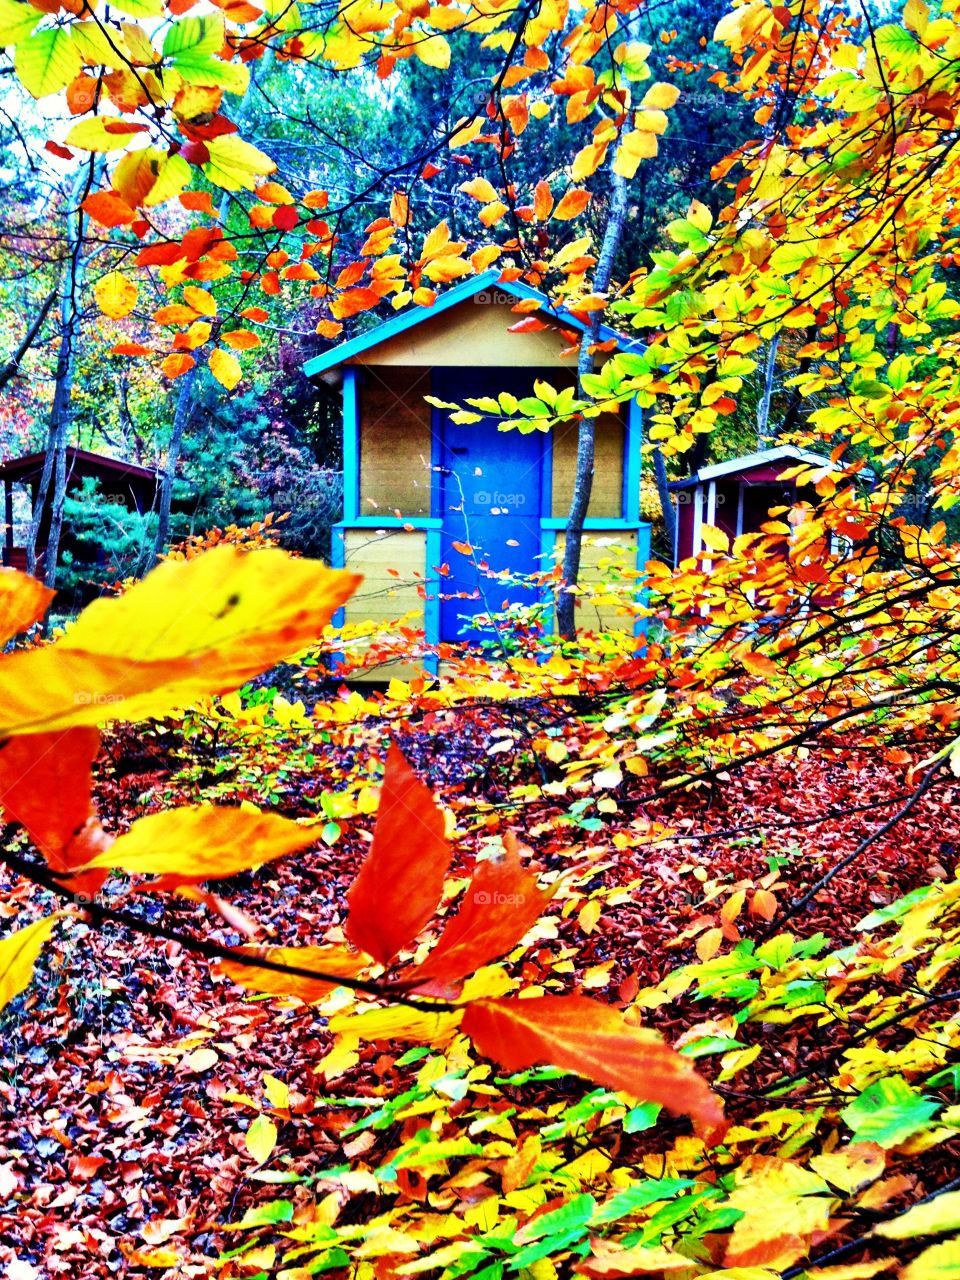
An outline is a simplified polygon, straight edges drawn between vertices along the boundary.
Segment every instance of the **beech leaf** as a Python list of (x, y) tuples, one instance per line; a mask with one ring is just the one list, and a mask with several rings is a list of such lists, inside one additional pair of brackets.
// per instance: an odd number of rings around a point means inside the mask
[(444, 833), (444, 818), (428, 788), (418, 779), (395, 744), (388, 753), (372, 847), (347, 895), (350, 911), (345, 930), (350, 941), (385, 965), (417, 936), (429, 920), (438, 906), (452, 855)]
[(700, 1130), (712, 1136), (720, 1135), (724, 1125), (721, 1102), (689, 1062), (652, 1031), (629, 1024), (617, 1010), (581, 995), (480, 1000), (468, 1008), (461, 1027), (482, 1052), (512, 1072), (544, 1063), (583, 1075), (596, 1082), (644, 1101), (659, 1103), (675, 1114), (688, 1114)]

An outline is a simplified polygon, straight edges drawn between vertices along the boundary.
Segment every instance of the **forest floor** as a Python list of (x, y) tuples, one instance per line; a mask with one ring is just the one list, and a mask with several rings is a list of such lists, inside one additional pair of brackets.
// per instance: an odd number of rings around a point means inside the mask
[[(153, 1274), (172, 1246), (182, 1276), (203, 1275), (232, 1238), (222, 1228), (275, 1189), (262, 1184), (243, 1142), (249, 1115), (230, 1095), (256, 1093), (265, 1072), (286, 1083), (293, 1100), (277, 1146), (285, 1169), (307, 1176), (358, 1154), (375, 1163), (383, 1133), (361, 1135), (368, 1148), (342, 1136), (345, 1113), (322, 1102), (331, 1092), (351, 1097), (403, 1086), (404, 1069), (377, 1044), (361, 1046), (359, 1062), (342, 1071), (317, 1069), (332, 1041), (323, 1020), (309, 1007), (248, 996), (176, 943), (158, 943), (109, 926), (97, 931), (72, 921), (41, 964), (37, 979), (0, 1022), (0, 1274), (11, 1280)], [(491, 752), (491, 726), (474, 717), (468, 737), (410, 730), (399, 743), (442, 801), (460, 815), (491, 814), (457, 843), (458, 872), (468, 867), (489, 829), (517, 831), (541, 869), (573, 868), (593, 895), (628, 891), (595, 921), (566, 915), (549, 947), (570, 946), (576, 954), (569, 984), (624, 1007), (639, 989), (695, 956), (696, 940), (713, 919), (709, 890), (772, 877), (782, 908), (889, 818), (905, 792), (904, 769), (857, 751), (756, 764), (708, 793), (648, 803), (641, 779), (627, 777), (614, 812), (585, 828), (558, 819), (570, 801), (546, 796), (512, 808), (511, 789), (525, 779), (508, 753)], [(846, 941), (860, 916), (937, 877), (953, 877), (960, 860), (960, 781), (948, 777), (823, 891), (791, 926), (804, 937), (820, 930), (836, 944)], [(285, 944), (316, 943), (344, 914), (344, 895), (366, 848), (373, 819), (364, 815), (345, 822), (336, 844), (238, 878), (221, 890)], [(143, 811), (197, 798), (197, 785), (177, 779), (181, 762), (129, 732), (109, 739), (97, 797), (107, 825), (117, 827)], [(196, 902), (138, 896), (135, 910), (232, 945), (244, 939)], [(327, 753), (314, 770), (287, 776), (281, 807), (290, 815), (315, 815), (317, 787), (334, 785), (342, 764)], [(0, 914), (40, 912), (45, 894), (0, 869)], [(737, 923), (745, 935), (762, 933), (767, 921), (744, 914)], [(673, 1040), (683, 1031), (673, 1005), (660, 1027)], [(649, 828), (659, 822), (666, 834), (651, 843)]]

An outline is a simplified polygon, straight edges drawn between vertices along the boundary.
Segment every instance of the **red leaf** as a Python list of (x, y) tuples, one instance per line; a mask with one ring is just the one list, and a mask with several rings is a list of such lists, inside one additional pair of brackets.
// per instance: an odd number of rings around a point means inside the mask
[[(99, 751), (100, 735), (95, 728), (76, 728), (68, 730), (11, 737), (0, 751), (0, 804), (7, 820), (21, 825), (55, 872), (64, 872), (87, 864), (101, 848), (104, 837), (96, 818), (91, 791), (91, 767)], [(71, 890), (93, 896), (107, 877), (107, 871), (96, 870), (74, 878), (68, 883)]]
[(535, 876), (521, 864), (515, 840), (511, 839), (503, 859), (483, 861), (477, 866), (457, 915), (446, 925), (437, 945), (426, 960), (411, 976), (418, 979), (419, 988), (427, 978), (432, 982), (447, 983), (462, 977), (512, 950), (539, 918), (553, 894), (553, 889), (541, 890)]
[(480, 1051), (511, 1071), (545, 1063), (586, 1076), (597, 1083), (646, 1101), (658, 1103), (677, 1114), (689, 1114), (700, 1131), (719, 1138), (724, 1124), (721, 1103), (689, 1061), (661, 1040), (653, 1031), (629, 1024), (617, 1010), (580, 995), (480, 1001), (468, 1007), (461, 1029), (473, 1039)]
[(429, 790), (416, 776), (397, 747), (390, 746), (372, 847), (347, 895), (350, 911), (345, 930), (350, 941), (385, 965), (419, 933), (432, 916), (440, 900), (452, 855), (444, 834), (444, 819)]
[(299, 221), (299, 215), (295, 207), (288, 205), (283, 205), (278, 207), (273, 211), (272, 220), (274, 227), (279, 230), (288, 231), (296, 228)]
[(72, 160), (75, 154), (67, 148), (53, 141), (49, 140), (44, 145), (44, 149), (60, 158), (67, 160)]

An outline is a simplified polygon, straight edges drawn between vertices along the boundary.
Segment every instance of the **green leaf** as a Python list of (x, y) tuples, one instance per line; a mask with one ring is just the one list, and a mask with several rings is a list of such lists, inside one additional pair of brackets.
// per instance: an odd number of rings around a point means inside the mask
[(252, 1208), (246, 1212), (243, 1218), (235, 1223), (224, 1224), (223, 1230), (240, 1230), (265, 1225), (273, 1225), (290, 1222), (294, 1213), (294, 1206), (291, 1201), (283, 1200), (276, 1200)]
[(224, 20), (220, 14), (207, 16), (182, 18), (173, 23), (166, 33), (162, 50), (164, 59), (171, 59), (180, 64), (194, 58), (211, 57), (222, 49), (225, 39)]
[(897, 23), (891, 23), (877, 28), (874, 37), (877, 49), (894, 65), (899, 69), (910, 68), (919, 57), (920, 49), (914, 36), (904, 27)]
[(585, 1193), (573, 1197), (559, 1208), (546, 1213), (532, 1222), (528, 1223), (524, 1230), (525, 1237), (529, 1239), (537, 1239), (577, 1230), (589, 1222), (598, 1208), (593, 1196)]
[(159, 17), (163, 11), (163, 0), (111, 0), (111, 7), (119, 10), (125, 14), (135, 17)]
[(873, 1141), (884, 1147), (894, 1147), (926, 1127), (940, 1109), (940, 1104), (922, 1095), (905, 1081), (902, 1076), (890, 1076), (872, 1084), (841, 1112), (841, 1116), (859, 1141)]
[(72, 41), (69, 28), (64, 27), (39, 32), (29, 36), (18, 45), (15, 55), (15, 70), (21, 82), (34, 98), (38, 99), (58, 92), (67, 86), (81, 70), (81, 61)]

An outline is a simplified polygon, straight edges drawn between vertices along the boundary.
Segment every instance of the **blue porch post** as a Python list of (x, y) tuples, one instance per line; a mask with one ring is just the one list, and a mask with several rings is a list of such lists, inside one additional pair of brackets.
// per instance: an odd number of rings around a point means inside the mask
[(356, 368), (346, 365), (343, 370), (342, 404), (343, 438), (343, 495), (344, 507), (343, 518), (345, 523), (354, 522), (359, 516), (360, 460), (360, 412)]
[(632, 524), (640, 521), (640, 492), (643, 434), (643, 421), (642, 408), (635, 398), (628, 403), (625, 435), (623, 481), (624, 488), (623, 499), (623, 519)]

